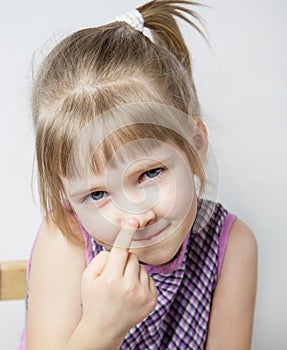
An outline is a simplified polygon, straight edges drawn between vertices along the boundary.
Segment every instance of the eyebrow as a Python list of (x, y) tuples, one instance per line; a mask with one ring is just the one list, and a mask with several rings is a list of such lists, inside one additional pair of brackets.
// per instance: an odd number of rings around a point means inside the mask
[(130, 167), (127, 171), (126, 174), (127, 178), (129, 178), (139, 174), (140, 173), (144, 172), (146, 168), (149, 168), (158, 167), (161, 165), (165, 165), (169, 161), (171, 157), (169, 156), (170, 157), (166, 157), (163, 159), (159, 160), (151, 158), (146, 159), (142, 161), (137, 162)]
[(105, 186), (98, 184), (100, 185), (92, 184), (92, 180), (91, 183), (92, 185), (89, 187), (79, 187), (74, 191), (76, 192), (69, 193), (69, 197), (73, 197), (71, 198), (77, 197), (81, 197), (88, 194), (92, 192), (98, 191), (102, 191), (99, 189)]

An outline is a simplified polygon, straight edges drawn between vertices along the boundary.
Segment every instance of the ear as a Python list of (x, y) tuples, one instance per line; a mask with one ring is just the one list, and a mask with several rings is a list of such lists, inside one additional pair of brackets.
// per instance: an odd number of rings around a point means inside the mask
[(192, 132), (192, 140), (199, 155), (202, 161), (204, 162), (206, 161), (208, 146), (208, 134), (207, 129), (200, 117), (196, 117), (193, 119)]

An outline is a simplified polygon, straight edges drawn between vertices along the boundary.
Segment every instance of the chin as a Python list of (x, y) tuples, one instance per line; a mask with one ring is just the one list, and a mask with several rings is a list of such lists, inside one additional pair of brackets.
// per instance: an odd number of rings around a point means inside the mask
[(166, 241), (161, 242), (157, 244), (151, 245), (146, 247), (140, 248), (131, 249), (130, 252), (136, 255), (139, 261), (146, 264), (153, 265), (161, 265), (166, 263), (170, 261), (174, 258), (181, 246), (182, 242), (175, 244), (170, 244), (167, 239)]

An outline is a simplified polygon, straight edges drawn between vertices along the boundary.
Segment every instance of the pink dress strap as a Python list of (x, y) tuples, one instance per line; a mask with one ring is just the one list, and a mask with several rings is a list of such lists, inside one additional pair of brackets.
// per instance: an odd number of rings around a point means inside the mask
[(225, 253), (227, 245), (229, 234), (232, 226), (237, 217), (234, 214), (228, 213), (225, 218), (222, 226), (219, 238), (219, 245), (218, 262), (217, 279), (219, 279), (221, 271)]
[(86, 257), (86, 261), (87, 265), (90, 263), (93, 258), (92, 240), (90, 236), (86, 231), (82, 225), (80, 223), (81, 233), (82, 231), (82, 236), (84, 240), (85, 246)]

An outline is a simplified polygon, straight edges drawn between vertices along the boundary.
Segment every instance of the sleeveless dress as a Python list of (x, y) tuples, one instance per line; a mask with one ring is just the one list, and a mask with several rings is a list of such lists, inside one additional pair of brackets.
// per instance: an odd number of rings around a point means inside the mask
[[(236, 216), (229, 213), (221, 204), (206, 200), (199, 199), (196, 219), (180, 250), (171, 262), (161, 265), (143, 265), (148, 273), (154, 280), (158, 294), (156, 309), (141, 322), (131, 329), (125, 338), (121, 346), (120, 350), (182, 350), (186, 349), (201, 350), (205, 348), (212, 299), (215, 287), (219, 278), (229, 233)], [(95, 242), (81, 226), (86, 249), (86, 256), (87, 264), (104, 248)], [(24, 330), (18, 350), (25, 350), (25, 330)], [(30, 268), (28, 268), (28, 280)]]

